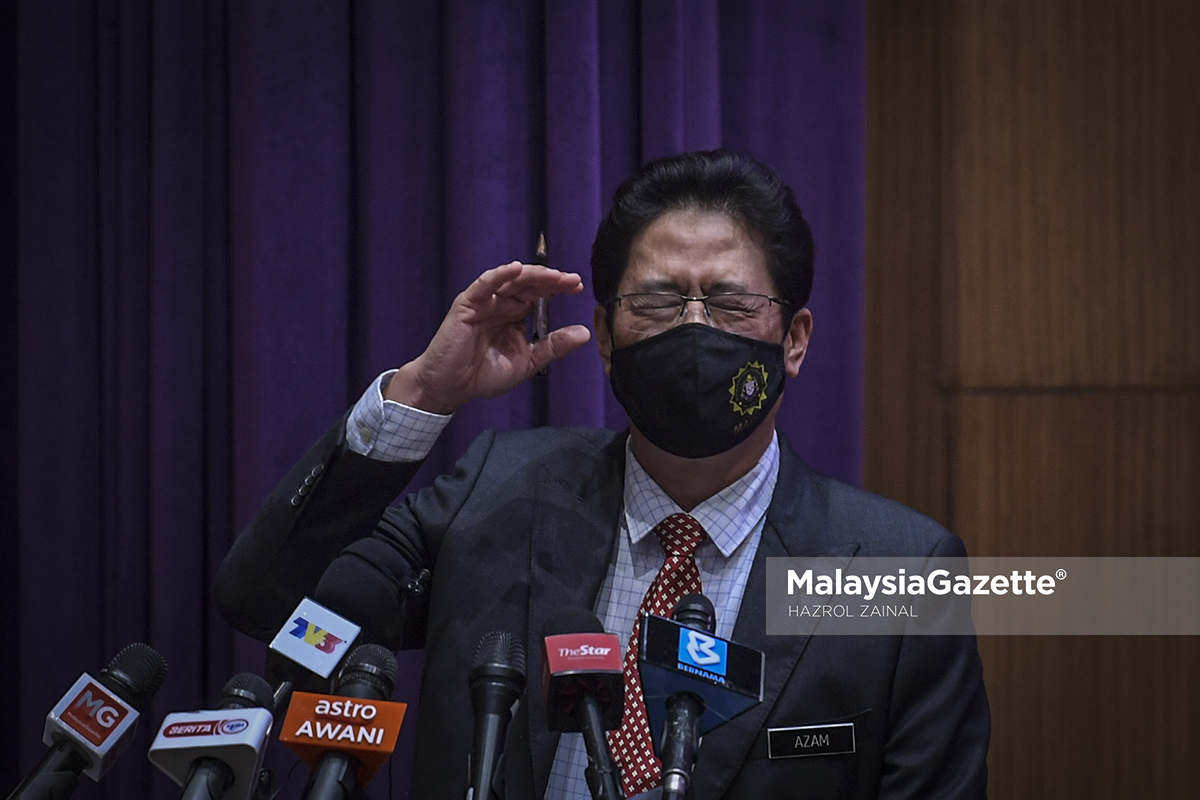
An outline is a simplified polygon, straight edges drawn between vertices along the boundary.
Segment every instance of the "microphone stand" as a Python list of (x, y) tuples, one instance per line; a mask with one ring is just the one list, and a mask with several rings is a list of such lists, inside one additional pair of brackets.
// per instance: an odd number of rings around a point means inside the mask
[(705, 707), (704, 702), (692, 694), (684, 692), (669, 698), (667, 718), (665, 722), (664, 749), (661, 759), (663, 766), (661, 783), (663, 800), (683, 800), (691, 778), (691, 770), (694, 765), (699, 734), (698, 729)]
[(609, 751), (598, 700), (589, 693), (584, 692), (580, 700), (584, 716), (582, 728), (589, 764), (585, 771), (585, 775), (593, 800), (625, 800), (620, 788), (616, 767)]
[(221, 800), (227, 790), (234, 782), (234, 774), (228, 765), (215, 758), (201, 758), (195, 762), (186, 782), (182, 800)]
[(79, 783), (79, 775), (88, 765), (87, 759), (65, 742), (60, 741), (50, 748), (34, 772), (27, 777), (9, 796), (7, 800), (64, 800), (74, 792)]

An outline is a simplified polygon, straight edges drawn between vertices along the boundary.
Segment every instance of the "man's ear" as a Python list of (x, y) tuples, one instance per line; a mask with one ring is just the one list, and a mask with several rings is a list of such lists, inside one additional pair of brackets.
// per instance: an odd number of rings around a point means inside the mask
[(593, 311), (593, 325), (598, 349), (606, 375), (610, 374), (612, 342), (607, 320), (606, 308), (598, 304)]
[(785, 366), (788, 377), (797, 378), (802, 363), (806, 354), (813, 327), (813, 318), (811, 312), (806, 306), (795, 313), (783, 342), (785, 357)]

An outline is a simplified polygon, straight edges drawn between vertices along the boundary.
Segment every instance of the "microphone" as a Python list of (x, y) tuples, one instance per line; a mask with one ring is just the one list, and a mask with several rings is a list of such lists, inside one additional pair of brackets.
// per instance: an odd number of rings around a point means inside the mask
[[(661, 780), (663, 800), (682, 800), (689, 785), (700, 734), (699, 726), (705, 707), (704, 700), (690, 691), (679, 691), (666, 700), (666, 719), (657, 753), (662, 765)], [(716, 624), (715, 610), (710, 600), (705, 595), (693, 593), (681, 598), (674, 611), (672, 619), (690, 628), (709, 634), (714, 633)]]
[(512, 713), (526, 682), (524, 649), (515, 636), (507, 632), (492, 631), (484, 635), (477, 648), (473, 667), (468, 678), (475, 718), (473, 745), (469, 765), (470, 784), (466, 800), (498, 800), (503, 797), (503, 750)]
[(585, 774), (591, 795), (598, 800), (622, 800), (617, 772), (609, 751), (605, 731), (619, 728), (623, 711), (624, 688), (619, 637), (606, 633), (593, 612), (578, 607), (560, 608), (544, 625), (544, 678), (548, 723), (550, 731), (582, 732), (589, 761)]
[(305, 795), (308, 800), (347, 800), (356, 786), (364, 786), (394, 751), (407, 704), (388, 701), (394, 689), (397, 670), (396, 657), (385, 646), (365, 643), (349, 653), (337, 677), (333, 695), (298, 692), (293, 693), (279, 738), (313, 770)]
[(293, 688), (309, 691), (329, 691), (329, 678), (359, 635), (361, 627), (309, 598), (304, 597), (269, 645), (266, 670), (268, 679), (277, 686), (275, 693), (275, 708), (286, 707)]
[(95, 678), (84, 672), (47, 716), (42, 740), (51, 747), (39, 765), (9, 796), (9, 800), (56, 800), (67, 797), (77, 788), (80, 773), (98, 781), (133, 738), (137, 720), (141, 712), (165, 679), (167, 666), (164, 658), (149, 645), (134, 642), (121, 650)]
[(763, 652), (713, 636), (715, 615), (711, 601), (699, 593), (683, 597), (676, 607), (673, 620), (651, 615), (643, 617), (638, 666), (651, 731), (663, 731), (657, 752), (663, 765), (662, 784), (664, 800), (681, 800), (687, 790), (699, 737), (762, 700), (764, 657)]
[(252, 673), (240, 673), (229, 680), (223, 688), (216, 709), (191, 712), (177, 712), (167, 715), (149, 751), (149, 760), (183, 789), (183, 800), (221, 800), (224, 796), (237, 800), (249, 800), (257, 789), (266, 747), (272, 725), (274, 702), (272, 689), (265, 679)]

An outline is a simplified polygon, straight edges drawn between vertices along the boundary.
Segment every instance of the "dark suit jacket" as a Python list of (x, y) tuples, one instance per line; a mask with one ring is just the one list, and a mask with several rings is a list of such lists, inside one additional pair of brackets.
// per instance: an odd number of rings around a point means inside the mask
[[(530, 687), (511, 726), (506, 749), (508, 797), (542, 798), (559, 735), (548, 732), (541, 690), (541, 632), (547, 616), (562, 605), (593, 607), (615, 547), (622, 506), (625, 436), (589, 429), (550, 429), (482, 435), (449, 474), (395, 508), (387, 508), (418, 466), (379, 463), (345, 450), (339, 423), (292, 469), (227, 555), (217, 580), (217, 600), (228, 621), (246, 633), (268, 641), (303, 595), (309, 594), (362, 625), (367, 638), (426, 647), (418, 726), (413, 797), (440, 800), (464, 796), (473, 717), (466, 685), (475, 647), (485, 632), (508, 629), (526, 641)], [(697, 757), (690, 798), (939, 798), (984, 796), (990, 719), (974, 637), (769, 636), (765, 635), (765, 558), (776, 556), (964, 556), (961, 541), (927, 518), (895, 503), (819, 475), (806, 466), (781, 438), (780, 473), (732, 639), (765, 652), (764, 702), (705, 735)], [(853, 721), (858, 751), (852, 754), (768, 760), (765, 730), (840, 721)], [(427, 592), (414, 595), (412, 577), (426, 567), (433, 574)]]

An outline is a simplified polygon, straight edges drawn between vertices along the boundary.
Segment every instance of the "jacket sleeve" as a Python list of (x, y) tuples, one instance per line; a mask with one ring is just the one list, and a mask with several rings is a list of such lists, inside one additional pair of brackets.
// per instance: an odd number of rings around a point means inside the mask
[[(249, 525), (237, 538), (219, 568), (214, 587), (215, 602), (227, 621), (242, 632), (268, 642), (286, 621), (287, 616), (305, 595), (314, 596), (319, 580), (330, 563), (350, 543), (372, 534), (389, 503), (396, 498), (418, 470), (420, 462), (390, 463), (364, 457), (345, 448), (343, 417), (309, 450), (274, 489)], [(413, 572), (419, 572), (423, 565), (416, 564)]]
[(399, 506), (386, 508), (367, 535), (354, 538), (331, 562), (316, 588), (314, 599), (362, 626), (364, 641), (379, 642), (393, 649), (424, 646), (430, 584), (444, 539), (475, 489), (496, 441), (496, 433), (487, 431), (478, 437), (449, 473), (439, 477), (432, 486), (407, 496)]

